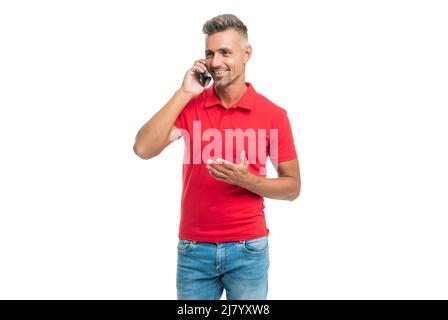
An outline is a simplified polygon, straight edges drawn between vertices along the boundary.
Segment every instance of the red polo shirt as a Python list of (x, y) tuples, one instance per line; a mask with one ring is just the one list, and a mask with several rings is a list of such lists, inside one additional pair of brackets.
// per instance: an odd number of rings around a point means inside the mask
[(297, 157), (290, 125), (286, 111), (255, 91), (251, 83), (245, 82), (248, 88), (239, 101), (228, 108), (223, 107), (215, 91), (215, 83), (188, 102), (177, 118), (174, 125), (184, 130), (185, 152), (183, 166), (183, 188), (181, 202), (181, 215), (179, 231), (179, 238), (201, 242), (222, 242), (247, 240), (268, 235), (269, 231), (265, 221), (263, 197), (237, 186), (213, 178), (208, 172), (206, 165), (207, 159), (223, 158), (239, 165), (241, 149), (244, 149), (249, 162), (249, 172), (261, 176), (266, 176), (266, 160), (269, 156), (272, 162), (279, 162), (291, 160)]

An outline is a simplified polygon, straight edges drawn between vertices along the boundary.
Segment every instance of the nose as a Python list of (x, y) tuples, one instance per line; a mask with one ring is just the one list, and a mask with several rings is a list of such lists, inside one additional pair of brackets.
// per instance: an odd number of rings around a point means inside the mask
[(221, 60), (219, 56), (220, 55), (214, 55), (214, 56), (211, 62), (211, 66), (212, 68), (216, 68), (220, 66), (221, 64)]

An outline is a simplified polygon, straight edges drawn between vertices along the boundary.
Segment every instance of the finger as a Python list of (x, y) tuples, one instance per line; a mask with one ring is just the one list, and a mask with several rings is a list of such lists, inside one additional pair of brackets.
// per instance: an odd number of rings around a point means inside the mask
[(224, 178), (219, 176), (214, 173), (210, 173), (210, 174), (212, 177), (213, 178), (220, 181), (227, 182), (228, 182), (227, 179)]
[(234, 164), (231, 162), (221, 158), (217, 158), (216, 161), (219, 163), (230, 164)]
[(248, 161), (245, 155), (245, 150), (242, 150), (240, 157), (240, 164), (248, 164)]
[(216, 161), (217, 163), (223, 165), (221, 166), (229, 170), (236, 170), (236, 165), (231, 162), (221, 158), (217, 158)]
[(198, 61), (197, 59), (195, 63), (199, 63), (206, 67), (205, 61), (207, 60), (204, 59), (199, 59)]
[(207, 166), (208, 172), (214, 177), (220, 179), (225, 180), (227, 179), (227, 175), (215, 169), (211, 166)]
[(194, 67), (193, 67), (196, 72), (201, 72), (199, 73), (206, 72), (208, 71), (206, 67), (202, 65), (198, 64), (195, 64)]
[(194, 65), (195, 66), (199, 67), (200, 68), (205, 71), (208, 71), (205, 62), (198, 60), (197, 60)]
[(214, 172), (219, 172), (219, 173), (228, 177), (231, 172), (225, 168), (218, 164), (211, 164), (207, 166), (211, 169), (213, 169)]
[(223, 164), (213, 163), (215, 164), (210, 164), (209, 166), (214, 169), (224, 174), (228, 175), (233, 171), (225, 167), (225, 165)]

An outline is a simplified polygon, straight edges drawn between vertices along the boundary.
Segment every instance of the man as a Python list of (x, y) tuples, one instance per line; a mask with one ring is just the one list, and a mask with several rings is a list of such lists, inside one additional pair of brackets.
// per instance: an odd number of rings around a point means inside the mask
[[(295, 200), (299, 195), (301, 185), (299, 167), (290, 126), (286, 111), (255, 91), (251, 83), (245, 81), (245, 67), (252, 54), (252, 47), (248, 44), (247, 28), (241, 20), (230, 14), (224, 14), (207, 21), (202, 28), (206, 38), (205, 59), (196, 60), (193, 66), (185, 74), (182, 85), (164, 107), (153, 116), (138, 132), (133, 150), (142, 159), (149, 159), (157, 155), (173, 141), (183, 136), (185, 143), (185, 154), (183, 168), (183, 187), (179, 233), (177, 271), (177, 299), (220, 299), (224, 288), (228, 299), (266, 299), (268, 288), (268, 233), (264, 213), (263, 197), (286, 200)], [(268, 156), (278, 172), (278, 178), (267, 179), (265, 165)], [(200, 84), (199, 74), (209, 71), (214, 81), (210, 88), (206, 88), (212, 79), (206, 79), (205, 87)]]

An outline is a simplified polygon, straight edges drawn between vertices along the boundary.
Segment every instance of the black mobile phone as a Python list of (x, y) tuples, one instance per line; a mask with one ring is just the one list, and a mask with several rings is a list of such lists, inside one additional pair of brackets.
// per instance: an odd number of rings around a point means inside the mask
[(200, 84), (204, 87), (206, 83), (208, 78), (211, 78), (208, 72), (207, 71), (205, 72), (199, 73), (199, 78)]

